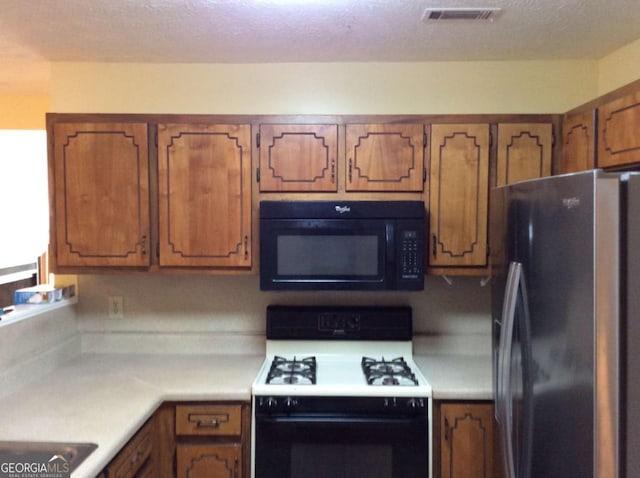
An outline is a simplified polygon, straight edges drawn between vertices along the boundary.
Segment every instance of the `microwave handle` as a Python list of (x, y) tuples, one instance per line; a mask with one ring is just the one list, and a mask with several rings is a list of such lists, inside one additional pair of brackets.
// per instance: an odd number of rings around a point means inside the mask
[(396, 243), (395, 232), (396, 228), (392, 222), (386, 222), (385, 227), (385, 242), (386, 246), (384, 262), (385, 272), (385, 277), (388, 284), (395, 284), (397, 280), (396, 273), (395, 255), (396, 250), (395, 243)]

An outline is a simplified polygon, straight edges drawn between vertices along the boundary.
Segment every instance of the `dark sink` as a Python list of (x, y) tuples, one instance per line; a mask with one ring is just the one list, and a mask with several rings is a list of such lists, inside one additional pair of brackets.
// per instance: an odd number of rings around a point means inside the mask
[(63, 455), (69, 464), (70, 471), (74, 471), (98, 446), (93, 443), (55, 442), (12, 441), (0, 441), (0, 455), (7, 456), (11, 456), (19, 459), (19, 456), (40, 454), (53, 456), (56, 455)]

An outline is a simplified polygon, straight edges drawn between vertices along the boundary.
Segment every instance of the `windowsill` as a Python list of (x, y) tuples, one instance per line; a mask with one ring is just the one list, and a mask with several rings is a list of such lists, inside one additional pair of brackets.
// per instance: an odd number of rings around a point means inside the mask
[(29, 318), (41, 315), (55, 310), (73, 305), (77, 303), (79, 297), (75, 296), (69, 299), (65, 299), (49, 304), (26, 304), (16, 305), (13, 311), (0, 315), (0, 327), (7, 325)]

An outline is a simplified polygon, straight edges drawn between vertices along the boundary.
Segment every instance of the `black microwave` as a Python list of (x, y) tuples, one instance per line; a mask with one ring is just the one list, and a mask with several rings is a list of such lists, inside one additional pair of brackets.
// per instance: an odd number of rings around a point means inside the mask
[(425, 203), (418, 201), (260, 201), (260, 286), (262, 290), (424, 290), (423, 252), (426, 234)]

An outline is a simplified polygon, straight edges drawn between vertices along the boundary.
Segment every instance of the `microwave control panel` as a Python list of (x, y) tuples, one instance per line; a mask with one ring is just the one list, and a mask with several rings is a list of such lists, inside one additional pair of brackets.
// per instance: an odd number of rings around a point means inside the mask
[(404, 279), (411, 279), (419, 277), (422, 273), (421, 241), (419, 239), (419, 233), (415, 230), (403, 230), (401, 236), (400, 249), (401, 271), (401, 277)]

